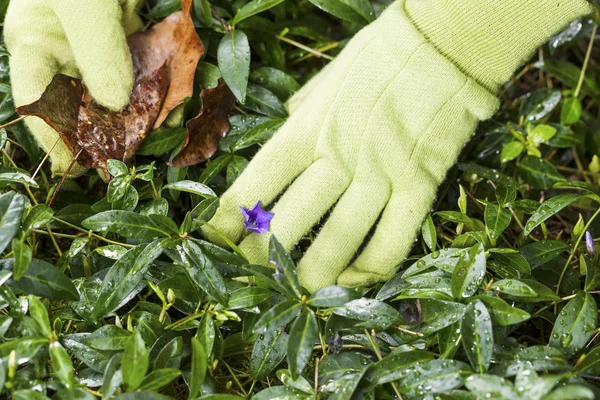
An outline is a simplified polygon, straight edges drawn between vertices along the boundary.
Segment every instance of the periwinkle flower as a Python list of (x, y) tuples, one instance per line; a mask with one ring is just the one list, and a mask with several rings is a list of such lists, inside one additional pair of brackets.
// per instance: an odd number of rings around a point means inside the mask
[(588, 231), (586, 231), (585, 238), (586, 242), (586, 246), (587, 250), (590, 255), (594, 255), (595, 253), (595, 246), (594, 239), (590, 232)]
[(244, 225), (247, 229), (253, 232), (262, 234), (263, 233), (267, 233), (269, 229), (269, 224), (273, 217), (274, 217), (274, 213), (269, 212), (262, 209), (261, 203), (259, 200), (252, 208), (248, 209), (240, 207), (241, 212), (245, 220)]

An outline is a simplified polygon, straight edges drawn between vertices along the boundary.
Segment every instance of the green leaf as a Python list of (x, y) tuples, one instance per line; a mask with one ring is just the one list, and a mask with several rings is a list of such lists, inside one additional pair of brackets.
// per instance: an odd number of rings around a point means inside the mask
[(516, 198), (516, 189), (514, 185), (498, 184), (495, 190), (495, 196), (500, 206), (504, 207), (508, 203), (513, 202)]
[(86, 219), (81, 223), (85, 228), (100, 232), (108, 231), (116, 233), (124, 237), (140, 240), (151, 240), (156, 238), (165, 237), (179, 234), (177, 227), (171, 219), (160, 215), (145, 216), (131, 211), (114, 210), (101, 212)]
[(278, 118), (271, 120), (262, 123), (244, 132), (243, 134), (239, 135), (239, 139), (235, 142), (232, 148), (232, 151), (238, 151), (249, 147), (256, 144), (264, 143), (274, 135), (287, 119)]
[(362, 25), (372, 22), (375, 18), (375, 14), (372, 6), (368, 0), (308, 0), (319, 8), (339, 18)]
[(592, 376), (600, 374), (600, 346), (596, 346), (588, 353), (584, 357), (577, 367), (577, 372), (581, 375), (592, 375)]
[(227, 167), (226, 177), (227, 187), (231, 186), (234, 182), (241, 174), (247, 166), (249, 162), (246, 158), (237, 155), (233, 155)]
[(25, 203), (25, 197), (12, 191), (0, 196), (0, 253), (2, 253), (11, 242), (18, 230), (20, 225)]
[(571, 125), (575, 123), (580, 119), (582, 111), (582, 107), (581, 103), (577, 97), (568, 97), (564, 102), (561, 112), (561, 122), (566, 125)]
[(478, 244), (469, 249), (465, 252), (456, 265), (452, 274), (452, 294), (456, 299), (471, 297), (479, 288), (485, 275), (486, 269), (486, 261), (484, 249), (482, 245)]
[(462, 341), (463, 347), (468, 359), (475, 370), (480, 373), (486, 372), (489, 368), (493, 352), (494, 342), (492, 329), (493, 329), (490, 313), (483, 302), (479, 300), (475, 300), (470, 302), (467, 306), (461, 325)]
[(331, 311), (335, 314), (360, 321), (356, 326), (368, 328), (374, 328), (385, 329), (391, 325), (400, 321), (401, 319), (400, 315), (395, 308), (383, 302), (373, 299), (361, 298), (347, 302), (344, 306), (335, 308)]
[(75, 379), (73, 365), (70, 356), (58, 341), (50, 342), (49, 349), (54, 375), (58, 377), (63, 384), (68, 387), (73, 387), (75, 384)]
[(51, 208), (44, 204), (38, 204), (31, 208), (26, 217), (23, 223), (23, 231), (26, 232), (30, 231), (32, 229), (37, 229), (50, 222), (53, 216), (54, 212)]
[(546, 124), (542, 124), (536, 126), (533, 130), (528, 133), (528, 139), (533, 145), (537, 147), (541, 144), (546, 142), (556, 135), (557, 131), (554, 127)]
[(501, 152), (500, 157), (502, 163), (506, 163), (513, 160), (519, 156), (524, 150), (525, 146), (522, 142), (518, 141), (511, 141), (504, 146)]
[(246, 100), (246, 94), (248, 83), (250, 64), (250, 46), (246, 34), (240, 30), (235, 30), (225, 34), (219, 44), (217, 56), (218, 63), (221, 74), (226, 83), (240, 103), (244, 104)]
[(555, 323), (550, 337), (549, 344), (557, 348), (562, 349), (570, 356), (577, 354), (587, 343), (592, 336), (597, 325), (598, 313), (596, 302), (592, 296), (584, 292), (579, 292), (576, 297), (570, 300), (565, 307), (561, 310)]
[(52, 328), (51, 330), (47, 309), (35, 296), (30, 295), (28, 296), (29, 310), (30, 314), (40, 328), (41, 331), (46, 338), (51, 339), (52, 335)]
[(141, 391), (158, 391), (167, 385), (180, 376), (181, 376), (182, 372), (180, 370), (172, 368), (163, 368), (154, 370), (145, 377), (141, 383), (139, 389)]
[(194, 11), (197, 17), (204, 26), (210, 28), (212, 27), (212, 14), (209, 1), (207, 0), (194, 0), (193, 3)]
[(590, 194), (596, 195), (596, 196), (600, 197), (600, 190), (595, 186), (591, 184), (586, 182), (576, 181), (562, 181), (564, 182), (559, 182), (553, 185), (553, 188), (558, 189), (575, 189), (582, 190)]
[(111, 398), (116, 391), (122, 383), (122, 374), (118, 371), (122, 358), (122, 353), (118, 353), (111, 357), (106, 366), (103, 376), (103, 382), (101, 392), (104, 398)]
[(555, 89), (546, 88), (544, 89), (540, 89), (526, 95), (524, 100), (520, 108), (520, 114), (525, 117), (526, 122), (533, 122), (543, 118), (555, 109), (560, 102), (562, 96), (560, 91)]
[(270, 91), (264, 87), (253, 84), (248, 84), (247, 92), (247, 96), (245, 104), (246, 107), (252, 110), (265, 115), (283, 118), (287, 117), (287, 112), (282, 102)]
[(551, 261), (564, 251), (569, 249), (569, 245), (563, 241), (551, 240), (545, 240), (531, 243), (524, 246), (519, 249), (520, 253), (527, 261), (533, 269)]
[[(568, 61), (556, 59), (549, 59), (539, 64), (542, 69), (554, 76), (568, 87), (573, 88), (577, 87), (579, 79), (581, 75), (581, 68)], [(594, 79), (589, 76), (585, 76), (583, 81), (582, 92), (593, 96), (596, 100), (600, 99), (600, 89)]]
[(286, 354), (288, 339), (288, 335), (281, 329), (275, 329), (271, 330), (266, 330), (264, 334), (260, 334), (254, 344), (250, 362), (250, 372), (252, 377), (258, 381), (264, 380), (267, 375), (282, 361)]
[(301, 315), (295, 321), (290, 329), (287, 354), (288, 364), (293, 378), (295, 379), (299, 377), (309, 361), (313, 351), (313, 347), (318, 338), (319, 329), (316, 317), (313, 311), (306, 307)]
[(187, 272), (191, 280), (203, 290), (225, 307), (228, 303), (228, 297), (225, 283), (222, 277), (210, 259), (206, 257), (198, 243), (194, 240), (189, 239), (184, 241), (181, 247), (182, 251), (181, 257), (184, 261)]
[(370, 364), (363, 377), (363, 379), (368, 387), (372, 387), (383, 384), (400, 380), (404, 378), (407, 371), (416, 364), (433, 359), (433, 355), (424, 351), (415, 350), (405, 352), (397, 351), (377, 362)]
[(270, 67), (260, 67), (252, 71), (250, 75), (250, 80), (257, 84), (261, 85), (275, 94), (280, 100), (284, 101), (300, 89), (300, 85), (298, 83), (293, 77), (278, 69)]
[(178, 128), (174, 128), (162, 129), (152, 132), (143, 142), (136, 152), (138, 155), (160, 155), (168, 152), (179, 146), (186, 139), (186, 129), (182, 127)]
[(422, 237), (424, 241), (427, 246), (432, 252), (436, 250), (437, 242), (437, 237), (436, 228), (432, 219), (431, 214), (428, 214), (426, 218), (423, 222), (421, 226), (421, 231)]
[(398, 387), (400, 391), (412, 395), (412, 397), (422, 397), (427, 393), (442, 393), (455, 388), (462, 386), (465, 377), (471, 375), (472, 371), (468, 364), (460, 361), (452, 360), (437, 359), (416, 364), (408, 368)]
[(104, 316), (113, 311), (138, 285), (142, 280), (151, 263), (160, 255), (166, 246), (167, 240), (163, 239), (159, 239), (147, 245), (140, 245), (130, 250), (126, 253), (110, 267), (104, 278), (97, 300), (93, 307), (91, 314), (92, 318), (99, 318)]
[(37, 188), (38, 186), (37, 182), (31, 178), (30, 174), (25, 170), (13, 167), (0, 167), (0, 183), (20, 183), (31, 186)]
[[(14, 280), (9, 280), (7, 284), (24, 292), (30, 294), (45, 298), (56, 300), (66, 300), (75, 301), (79, 300), (79, 293), (69, 278), (54, 266), (44, 261), (33, 258), (29, 267), (18, 281)], [(13, 259), (3, 260), (4, 265), (0, 264), (5, 269), (12, 269)]]
[(271, 297), (272, 292), (267, 289), (259, 287), (251, 286), (238, 289), (230, 293), (228, 309), (231, 310), (249, 308), (253, 307), (261, 303)]
[(13, 274), (14, 280), (19, 280), (23, 275), (29, 267), (32, 259), (32, 250), (30, 246), (21, 239), (13, 239), (12, 244), (12, 248), (14, 259)]
[(85, 338), (84, 343), (99, 350), (107, 350), (111, 351), (124, 349), (126, 340), (131, 336), (131, 332), (115, 325), (104, 325), (90, 334)]
[(269, 242), (269, 262), (274, 264), (277, 275), (284, 275), (286, 281), (289, 285), (298, 300), (303, 296), (302, 289), (298, 280), (296, 268), (290, 256), (278, 240), (275, 235), (271, 235)]
[(166, 189), (186, 192), (204, 197), (204, 198), (217, 197), (214, 191), (207, 186), (198, 182), (188, 180), (180, 181), (166, 185), (161, 189), (161, 192)]
[(238, 23), (245, 19), (269, 9), (283, 2), (285, 0), (252, 0), (239, 9), (232, 22), (230, 23), (234, 26)]
[(492, 288), (501, 293), (516, 297), (537, 297), (538, 293), (528, 285), (519, 280), (515, 279), (504, 279), (494, 282)]
[(521, 397), (515, 390), (511, 382), (495, 375), (479, 374), (481, 375), (470, 375), (465, 381), (465, 386), (472, 392), (476, 394), (479, 398), (514, 399), (520, 399)]
[(523, 234), (528, 235), (538, 226), (549, 218), (563, 209), (581, 197), (579, 194), (567, 193), (569, 194), (564, 194), (553, 197), (545, 201), (529, 219), (525, 226)]
[(17, 123), (10, 126), (10, 131), (16, 138), (19, 143), (23, 148), (27, 154), (33, 164), (37, 163), (40, 157), (40, 148), (37, 142), (32, 134), (25, 124), (23, 120)]
[(344, 305), (350, 301), (359, 298), (359, 293), (355, 290), (339, 286), (328, 286), (318, 290), (307, 299), (307, 304), (312, 307), (338, 307)]
[(504, 253), (496, 252), (492, 248), (489, 252), (493, 252), (493, 256), (494, 260), (499, 262), (505, 266), (511, 269), (513, 273), (513, 277), (519, 277), (523, 275), (531, 275), (531, 268), (529, 264), (525, 258), (521, 254), (517, 252), (511, 253)]
[(495, 239), (499, 238), (502, 234), (508, 227), (512, 219), (511, 213), (506, 209), (491, 203), (487, 203), (485, 209), (484, 217), (485, 219), (485, 223), (491, 238)]
[(484, 295), (474, 296), (473, 299), (482, 301), (485, 305), (491, 316), (492, 320), (496, 325), (503, 326), (517, 324), (527, 320), (531, 317), (529, 313), (519, 308), (511, 306), (503, 300), (497, 297)]
[(566, 180), (556, 169), (551, 163), (543, 159), (530, 156), (525, 157), (519, 162), (518, 169), (519, 176), (528, 183), (540, 189), (550, 189), (556, 183)]
[(139, 332), (134, 331), (130, 337), (126, 340), (121, 367), (123, 382), (126, 386), (128, 392), (133, 392), (139, 387), (145, 376), (149, 366), (149, 352)]
[(194, 337), (192, 340), (192, 363), (189, 381), (189, 385), (190, 389), (188, 399), (193, 399), (200, 394), (206, 374), (207, 366), (207, 356), (206, 351), (202, 343), (198, 338)]
[(224, 154), (214, 159), (209, 160), (206, 167), (200, 176), (199, 182), (203, 184), (207, 184), (224, 168), (225, 168), (232, 158), (232, 154)]
[(267, 332), (281, 328), (298, 316), (302, 310), (302, 304), (297, 301), (287, 300), (276, 305), (264, 313), (255, 324), (254, 328), (254, 332), (258, 334), (263, 334)]
[(168, 16), (173, 13), (181, 9), (181, 0), (161, 0), (156, 3), (147, 16), (148, 19), (161, 19)]
[(561, 386), (554, 390), (548, 395), (544, 396), (544, 400), (594, 400), (596, 397), (595, 393), (589, 388), (585, 386), (576, 384), (566, 384), (565, 386)]

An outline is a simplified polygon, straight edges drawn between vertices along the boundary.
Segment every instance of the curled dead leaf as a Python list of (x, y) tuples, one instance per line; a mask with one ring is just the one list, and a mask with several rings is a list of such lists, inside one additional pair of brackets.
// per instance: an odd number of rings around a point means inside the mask
[(108, 158), (129, 162), (152, 127), (159, 127), (171, 110), (183, 102), (185, 98), (192, 95), (194, 77), (196, 66), (204, 51), (204, 47), (195, 30), (191, 16), (192, 0), (182, 0), (182, 10), (174, 13), (147, 31), (130, 35), (128, 42), (132, 56), (135, 80), (129, 103), (121, 112), (113, 112), (94, 102), (81, 81), (64, 75), (56, 75), (37, 102), (17, 108), (17, 112), (22, 115), (32, 115), (40, 117), (55, 129), (77, 158), (77, 162), (85, 167), (105, 169)]
[(186, 123), (186, 137), (182, 149), (168, 165), (180, 168), (194, 165), (206, 160), (209, 158), (217, 151), (219, 143), (230, 129), (230, 124), (228, 119), (228, 115), (235, 105), (235, 97), (229, 88), (221, 78), (218, 86), (212, 89), (205, 89), (201, 91), (202, 106), (198, 115)]

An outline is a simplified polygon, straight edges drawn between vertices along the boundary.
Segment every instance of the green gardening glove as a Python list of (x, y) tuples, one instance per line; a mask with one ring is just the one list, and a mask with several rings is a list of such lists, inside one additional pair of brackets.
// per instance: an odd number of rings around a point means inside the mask
[[(286, 249), (290, 249), (331, 209), (323, 227), (298, 264), (297, 271), (301, 282), (310, 292), (327, 285), (362, 286), (389, 279), (409, 252), (421, 223), (434, 201), (436, 190), (480, 121), (491, 117), (500, 103), (495, 96), (499, 88), (532, 53), (554, 33), (574, 19), (593, 10), (584, 0), (398, 0), (390, 6), (379, 19), (359, 32), (335, 60), (290, 102), (294, 111), (288, 121), (257, 155), (222, 198), (220, 208), (209, 224), (236, 242), (252, 263), (267, 263), (269, 234), (275, 234)], [(246, 233), (239, 207), (250, 207), (259, 200), (265, 205), (270, 204), (280, 193), (284, 192), (271, 210), (274, 214), (268, 234)], [(374, 233), (360, 253), (354, 258), (372, 228)], [(219, 241), (213, 232), (209, 238)]]
[[(60, 73), (83, 79), (95, 100), (102, 105), (112, 110), (119, 110), (127, 104), (133, 84), (133, 72), (131, 58), (125, 36), (142, 28), (143, 24), (135, 12), (138, 0), (11, 0), (7, 11), (4, 28), (5, 43), (10, 54), (10, 71), (14, 101), (17, 106), (32, 103), (39, 98), (56, 73)], [(57, 142), (58, 134), (38, 117), (26, 118), (26, 123), (43, 149), (47, 152)], [(73, 158), (72, 153), (60, 139), (50, 154), (53, 174), (62, 175), (67, 169)], [(79, 175), (86, 170), (77, 164), (69, 174), (73, 176)]]

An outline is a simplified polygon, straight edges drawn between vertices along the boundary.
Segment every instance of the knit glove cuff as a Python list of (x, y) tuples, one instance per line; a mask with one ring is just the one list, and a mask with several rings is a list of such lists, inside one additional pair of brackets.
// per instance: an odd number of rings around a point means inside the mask
[(510, 78), (517, 68), (527, 61), (532, 55), (534, 51), (562, 28), (577, 18), (593, 12), (593, 7), (585, 0), (406, 0), (405, 8), (408, 16), (422, 33), (439, 51), (456, 64), (459, 68), (493, 93), (497, 92), (502, 84)]

